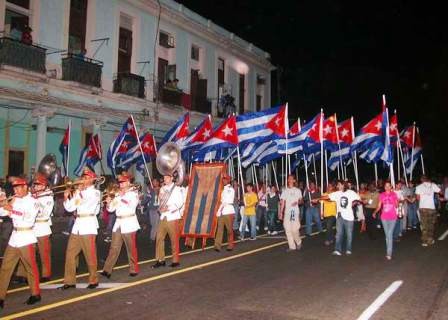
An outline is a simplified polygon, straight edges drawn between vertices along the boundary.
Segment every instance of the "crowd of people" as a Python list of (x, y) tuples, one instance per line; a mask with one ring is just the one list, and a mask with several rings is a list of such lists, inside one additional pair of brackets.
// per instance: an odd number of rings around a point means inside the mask
[[(221, 252), (224, 235), (227, 234), (227, 251), (233, 251), (237, 235), (243, 241), (247, 239), (254, 241), (262, 232), (272, 237), (284, 231), (288, 244), (287, 252), (296, 252), (302, 248), (301, 225), (305, 225), (305, 236), (311, 236), (313, 232), (325, 232), (324, 246), (333, 247), (332, 254), (336, 256), (351, 255), (355, 220), (359, 221), (361, 228), (372, 240), (377, 238), (379, 228), (384, 231), (386, 242), (386, 259), (391, 261), (393, 254), (393, 245), (405, 232), (420, 229), (423, 248), (435, 244), (434, 231), (439, 208), (445, 209), (448, 194), (448, 178), (439, 186), (423, 175), (419, 184), (399, 182), (394, 186), (388, 181), (360, 185), (359, 191), (348, 181), (339, 180), (329, 184), (323, 192), (313, 181), (306, 184), (297, 181), (295, 175), (289, 175), (284, 188), (273, 185), (247, 183), (243, 189), (227, 174), (222, 177), (223, 188), (216, 214), (215, 251)], [(151, 268), (165, 267), (165, 238), (170, 238), (172, 259), (170, 266), (174, 268), (180, 265), (180, 237), (184, 208), (188, 190), (188, 180), (183, 186), (175, 184), (175, 176), (166, 174), (161, 180), (153, 179), (143, 195), (137, 185), (133, 185), (133, 177), (125, 171), (118, 175), (115, 189), (105, 189), (102, 195), (95, 184), (99, 178), (93, 171), (86, 168), (74, 189), (67, 187), (61, 200), (64, 209), (70, 216), (67, 233), (69, 237), (66, 249), (64, 280), (60, 290), (76, 289), (76, 274), (79, 254), (84, 255), (89, 275), (87, 289), (98, 288), (96, 240), (100, 225), (97, 217), (103, 207), (103, 217), (111, 236), (105, 240), (111, 243), (108, 255), (100, 275), (110, 278), (124, 242), (129, 262), (129, 277), (135, 277), (139, 274), (138, 251), (136, 237), (138, 232), (145, 232), (150, 240), (155, 241), (156, 261)], [(40, 301), (40, 282), (50, 281), (52, 274), (51, 249), (52, 219), (55, 203), (55, 199), (47, 179), (37, 172), (30, 181), (21, 177), (9, 177), (5, 188), (0, 188), (0, 231), (6, 248), (0, 252), (2, 259), (0, 274), (0, 310), (4, 305), (4, 300), (12, 275), (26, 277), (32, 296), (25, 302), (31, 305)], [(184, 243), (188, 247), (194, 247), (195, 238), (187, 238)]]

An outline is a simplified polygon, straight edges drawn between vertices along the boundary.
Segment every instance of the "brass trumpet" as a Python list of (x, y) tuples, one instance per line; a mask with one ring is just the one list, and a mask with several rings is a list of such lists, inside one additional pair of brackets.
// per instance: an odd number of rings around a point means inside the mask
[[(56, 190), (54, 194), (62, 193), (66, 191), (68, 189), (75, 189), (76, 187), (84, 182), (84, 179), (73, 180), (75, 181), (69, 180), (64, 183), (65, 184), (58, 185), (51, 188), (49, 189), (53, 191)], [(88, 179), (90, 180), (94, 180), (94, 182), (100, 185), (104, 184), (106, 180), (105, 176), (101, 176), (93, 179)], [(57, 190), (59, 189), (64, 189), (62, 190)]]
[[(109, 188), (106, 188), (106, 189), (102, 196), (102, 202), (105, 202), (108, 197), (112, 198), (112, 199), (116, 197), (119, 193), (119, 189), (118, 186), (114, 185)], [(131, 184), (127, 190), (128, 191), (136, 191), (140, 192), (142, 190), (142, 186), (138, 184)]]

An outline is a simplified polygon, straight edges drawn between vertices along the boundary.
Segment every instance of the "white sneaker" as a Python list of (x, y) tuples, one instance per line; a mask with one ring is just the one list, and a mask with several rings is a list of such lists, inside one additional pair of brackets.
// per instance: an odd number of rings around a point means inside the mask
[(346, 255), (351, 255), (353, 253), (350, 251), (346, 251)]
[(276, 235), (279, 233), (277, 231), (273, 231), (272, 230), (271, 235)]
[(259, 231), (259, 226), (256, 226), (256, 230)]
[(264, 226), (264, 230), (267, 231), (268, 229), (267, 225), (265, 228)]
[(336, 251), (333, 251), (332, 255), (339, 256), (341, 256), (341, 253), (339, 251), (335, 250)]
[(267, 231), (267, 235), (271, 235), (271, 231)]

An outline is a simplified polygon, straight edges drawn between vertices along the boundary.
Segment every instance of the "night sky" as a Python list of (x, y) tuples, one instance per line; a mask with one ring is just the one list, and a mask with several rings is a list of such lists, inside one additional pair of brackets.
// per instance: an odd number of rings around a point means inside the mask
[(273, 93), (273, 104), (280, 102), (289, 102), (291, 123), (297, 116), (309, 120), (323, 107), (326, 114), (337, 112), (340, 121), (354, 114), (356, 130), (381, 110), (381, 94), (386, 93), (389, 109), (397, 109), (400, 128), (416, 121), (422, 135), (426, 165), (432, 173), (446, 173), (445, 165), (448, 154), (447, 148), (448, 110), (448, 26), (446, 22), (446, 11), (436, 5), (423, 2), (397, 1), (338, 1), (334, 0), (314, 1), (285, 0), (279, 1), (241, 0), (185, 0), (178, 2), (269, 52), (272, 57), (272, 62), (279, 70), (273, 74), (273, 87), (277, 87), (276, 77), (279, 76), (280, 94)]

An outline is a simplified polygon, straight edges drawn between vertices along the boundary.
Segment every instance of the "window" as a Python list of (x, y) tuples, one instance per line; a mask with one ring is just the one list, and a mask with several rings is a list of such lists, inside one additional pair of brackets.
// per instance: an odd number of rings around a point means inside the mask
[(218, 58), (218, 95), (219, 97), (219, 88), (223, 86), (224, 84), (224, 79), (225, 73), (224, 75), (225, 69), (225, 63), (224, 59), (220, 58)]
[(161, 31), (159, 34), (159, 45), (166, 48), (174, 48), (174, 37), (172, 36), (168, 33)]
[(8, 169), (8, 175), (13, 176), (19, 176), (24, 174), (24, 169), (25, 153), (24, 151), (14, 150), (9, 150)]
[(118, 72), (122, 73), (131, 72), (132, 45), (132, 18), (125, 15), (121, 15), (120, 18), (119, 41), (118, 56)]
[(261, 111), (262, 105), (262, 96), (260, 95), (256, 95), (256, 109), (257, 113), (259, 111)]
[(26, 9), (29, 9), (30, 1), (31, 0), (7, 0), (7, 2), (18, 6)]
[(84, 145), (86, 148), (89, 144), (91, 138), (93, 134), (90, 132), (85, 132), (84, 137)]
[(176, 78), (176, 65), (167, 65), (166, 68), (166, 74), (165, 79), (168, 80), (174, 81)]
[(245, 98), (245, 75), (243, 74), (239, 74), (239, 114), (243, 114), (245, 109), (245, 104), (244, 106)]
[(70, 0), (70, 11), (69, 30), (69, 34), (68, 51), (74, 53), (81, 53), (85, 48), (85, 42), (87, 19), (87, 8), (88, 0)]
[(201, 60), (200, 59), (200, 48), (194, 45), (191, 48), (191, 59), (197, 61)]

